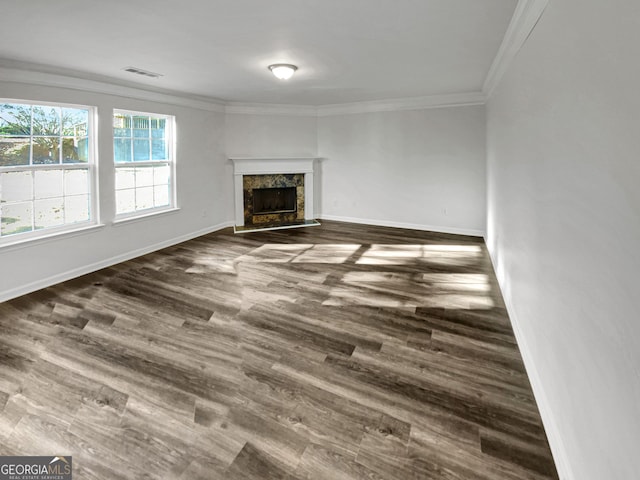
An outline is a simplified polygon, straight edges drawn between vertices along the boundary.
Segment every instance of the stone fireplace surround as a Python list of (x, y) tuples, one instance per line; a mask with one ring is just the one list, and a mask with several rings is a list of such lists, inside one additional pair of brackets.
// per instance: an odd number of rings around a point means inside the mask
[[(243, 158), (231, 158), (234, 168), (235, 233), (269, 229), (289, 228), (316, 225), (320, 224), (314, 219), (313, 197), (314, 177), (313, 178), (315, 157), (292, 157), (288, 158), (266, 157), (247, 157)], [(294, 185), (297, 189), (297, 207), (294, 213), (267, 215), (253, 215), (252, 208), (252, 188), (285, 187)]]
[[(295, 174), (275, 174), (243, 175), (243, 187), (244, 227), (265, 227), (289, 225), (304, 223), (305, 201), (304, 194), (305, 190), (303, 173)], [(289, 212), (261, 214), (255, 212), (254, 197), (259, 189), (283, 188), (285, 187), (292, 187), (296, 190), (295, 199), (295, 207), (293, 212)]]

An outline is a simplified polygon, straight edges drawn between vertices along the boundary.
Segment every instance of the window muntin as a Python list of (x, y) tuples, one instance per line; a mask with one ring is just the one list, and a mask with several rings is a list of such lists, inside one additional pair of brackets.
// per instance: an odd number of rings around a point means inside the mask
[(0, 245), (19, 240), (37, 237), (50, 233), (79, 228), (95, 221), (95, 200), (92, 195), (94, 182), (92, 125), (94, 113), (93, 107), (39, 103), (35, 104), (12, 100), (0, 100)]
[(116, 209), (116, 216), (121, 217), (134, 216), (138, 214), (146, 214), (156, 210), (165, 210), (174, 207), (174, 186), (173, 176), (174, 166), (172, 145), (174, 117), (164, 115), (116, 110), (113, 117)]

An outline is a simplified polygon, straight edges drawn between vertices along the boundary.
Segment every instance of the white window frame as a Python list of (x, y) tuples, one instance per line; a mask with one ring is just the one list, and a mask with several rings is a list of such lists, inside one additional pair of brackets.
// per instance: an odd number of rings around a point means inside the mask
[[(71, 223), (3, 236), (0, 236), (0, 248), (78, 231), (86, 230), (91, 227), (100, 226), (100, 219), (98, 181), (98, 167), (97, 107), (88, 105), (72, 104), (59, 102), (6, 98), (0, 98), (0, 103), (19, 104), (34, 106), (47, 106), (65, 108), (84, 109), (88, 110), (88, 159), (87, 163), (36, 164), (12, 166), (0, 166), (0, 173), (11, 172), (58, 170), (66, 171), (71, 170), (88, 170), (89, 220)], [(29, 137), (33, 143), (33, 133)], [(32, 226), (34, 221), (32, 212)]]
[[(143, 218), (155, 215), (178, 210), (177, 202), (176, 183), (176, 171), (175, 140), (176, 120), (175, 115), (146, 112), (134, 110), (120, 109), (115, 108), (111, 116), (112, 146), (116, 138), (114, 134), (113, 119), (115, 115), (120, 114), (125, 115), (148, 116), (154, 118), (163, 118), (167, 120), (166, 125), (165, 134), (167, 141), (167, 146), (168, 160), (157, 160), (139, 161), (117, 162), (115, 158), (115, 147), (112, 158), (114, 167), (113, 171), (115, 177), (118, 167), (157, 166), (168, 165), (170, 174), (169, 183), (169, 205), (136, 210), (132, 212), (121, 213), (117, 213), (117, 203), (114, 204), (115, 217), (113, 223), (116, 223)], [(117, 186), (114, 180), (114, 201), (116, 198)]]

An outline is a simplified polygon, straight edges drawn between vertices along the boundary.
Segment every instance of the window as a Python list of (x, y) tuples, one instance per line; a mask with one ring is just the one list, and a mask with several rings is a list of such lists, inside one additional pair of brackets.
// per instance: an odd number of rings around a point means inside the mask
[(13, 100), (0, 100), (0, 244), (13, 242), (17, 239), (28, 239), (59, 231), (71, 230), (96, 221), (96, 204), (92, 194), (94, 182), (93, 127), (94, 108), (83, 106), (25, 103)]
[(174, 169), (173, 152), (173, 133), (174, 117), (154, 114), (122, 111), (114, 111), (113, 122), (115, 174), (116, 216), (127, 217), (174, 208), (174, 189), (173, 173)]

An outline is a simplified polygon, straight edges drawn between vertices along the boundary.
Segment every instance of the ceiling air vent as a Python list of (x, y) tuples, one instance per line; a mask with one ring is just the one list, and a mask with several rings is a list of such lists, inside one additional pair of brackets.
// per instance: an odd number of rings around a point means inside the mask
[(123, 70), (127, 72), (152, 78), (158, 78), (164, 75), (161, 74), (148, 71), (135, 67), (129, 66), (131, 67), (125, 67)]

